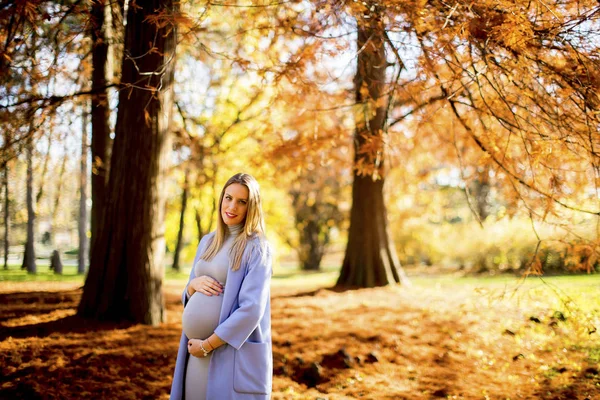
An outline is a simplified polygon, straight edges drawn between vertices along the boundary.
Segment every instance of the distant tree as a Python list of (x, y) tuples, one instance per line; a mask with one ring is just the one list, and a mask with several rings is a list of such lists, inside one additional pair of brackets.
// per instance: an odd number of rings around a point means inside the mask
[(490, 205), (491, 201), (490, 199), (491, 193), (490, 193), (492, 186), (490, 180), (490, 170), (489, 166), (481, 166), (476, 171), (477, 175), (475, 180), (472, 183), (472, 196), (476, 205), (475, 212), (480, 221), (484, 221), (490, 214)]
[(27, 167), (26, 190), (27, 220), (27, 236), (24, 251), (22, 269), (26, 269), (31, 274), (37, 273), (35, 253), (34, 243), (35, 239), (34, 234), (35, 218), (35, 214), (33, 196), (33, 139), (31, 134), (27, 140), (26, 149), (26, 159)]
[(4, 211), (3, 216), (4, 236), (3, 240), (4, 250), (3, 254), (4, 262), (4, 270), (8, 269), (8, 263), (9, 241), (10, 233), (9, 235), (10, 224), (9, 201), (9, 181), (8, 177), (9, 171), (8, 162), (5, 162), (3, 166), (2, 181), (2, 188), (4, 193), (3, 200), (4, 201), (3, 208)]
[(87, 206), (87, 188), (88, 164), (87, 162), (89, 150), (88, 141), (88, 135), (87, 131), (88, 127), (88, 111), (84, 108), (82, 119), (81, 143), (80, 175), (79, 190), (80, 195), (79, 202), (78, 229), (78, 239), (79, 243), (78, 256), (78, 274), (84, 274), (86, 271), (86, 267), (88, 259), (86, 256), (88, 251), (87, 224), (88, 219)]
[(295, 223), (299, 237), (298, 244), (293, 246), (298, 254), (302, 269), (315, 271), (321, 269), (321, 262), (331, 242), (332, 229), (340, 228), (346, 216), (340, 207), (342, 188), (344, 181), (340, 176), (330, 175), (318, 175), (311, 171), (306, 171), (294, 181), (289, 191), (292, 198), (292, 205), (295, 216)]
[(57, 250), (53, 250), (50, 260), (50, 267), (49, 269), (54, 271), (55, 274), (62, 275), (63, 271), (63, 265), (61, 260), (59, 251)]
[(189, 179), (188, 181), (189, 170), (185, 170), (184, 175), (184, 182), (182, 190), (181, 201), (181, 210), (179, 222), (179, 226), (172, 268), (177, 271), (180, 271), (181, 268), (179, 264), (181, 250), (182, 248), (183, 237), (183, 233), (185, 225), (184, 220), (185, 213), (187, 206), (187, 202), (189, 190)]
[(57, 216), (59, 212), (59, 208), (61, 200), (63, 193), (64, 177), (66, 170), (68, 155), (68, 151), (65, 143), (64, 151), (59, 170), (58, 175), (54, 177), (56, 180), (56, 189), (54, 193), (54, 196), (50, 211), (50, 224), (49, 229), (50, 239), (49, 243), (53, 246), (55, 245), (55, 233), (57, 220)]

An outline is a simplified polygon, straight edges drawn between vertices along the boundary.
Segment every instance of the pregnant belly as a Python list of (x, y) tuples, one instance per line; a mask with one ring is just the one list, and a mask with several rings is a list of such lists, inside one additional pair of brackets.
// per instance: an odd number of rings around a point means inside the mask
[(184, 309), (182, 317), (182, 324), (183, 330), (188, 338), (200, 339), (204, 339), (211, 335), (219, 324), (219, 316), (223, 299), (223, 294), (216, 296), (208, 296), (197, 292), (192, 295)]

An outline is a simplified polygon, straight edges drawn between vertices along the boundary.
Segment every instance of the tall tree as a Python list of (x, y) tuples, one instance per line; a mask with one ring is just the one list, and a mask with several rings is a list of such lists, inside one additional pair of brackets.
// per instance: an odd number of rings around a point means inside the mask
[(65, 142), (64, 151), (64, 155), (61, 162), (60, 170), (58, 175), (56, 184), (57, 184), (53, 203), (51, 207), (50, 214), (50, 224), (48, 232), (49, 234), (50, 243), (53, 247), (55, 244), (55, 228), (57, 217), (59, 211), (60, 201), (63, 193), (64, 175), (66, 171), (67, 161), (67, 155), (68, 147)]
[(181, 208), (177, 241), (175, 249), (173, 263), (172, 268), (177, 271), (181, 270), (180, 269), (179, 260), (182, 247), (183, 237), (183, 233), (185, 225), (185, 213), (187, 206), (187, 202), (189, 190), (189, 182), (188, 180), (189, 170), (186, 169), (184, 172), (184, 186), (182, 190), (181, 204)]
[(9, 221), (10, 217), (9, 210), (9, 198), (8, 175), (9, 171), (8, 162), (5, 162), (3, 168), (3, 178), (2, 187), (4, 191), (4, 206), (3, 204), (4, 212), (3, 218), (4, 232), (4, 236), (3, 240), (4, 248), (4, 270), (8, 269), (8, 263), (9, 241), (9, 233), (10, 225)]
[(87, 179), (88, 169), (87, 165), (88, 153), (88, 136), (87, 132), (88, 118), (88, 114), (87, 110), (84, 110), (82, 118), (82, 132), (81, 149), (80, 172), (80, 183), (79, 187), (80, 195), (79, 207), (78, 228), (79, 247), (78, 256), (78, 274), (84, 274), (86, 269), (87, 260), (86, 256), (88, 247), (87, 232)]
[(35, 212), (34, 208), (33, 193), (33, 139), (31, 134), (27, 139), (26, 148), (26, 160), (27, 166), (26, 189), (27, 219), (27, 234), (24, 252), (22, 268), (27, 270), (31, 274), (35, 274), (37, 271), (35, 255), (34, 240)]
[(374, 5), (370, 14), (358, 19), (357, 48), (361, 50), (357, 57), (357, 67), (354, 81), (356, 101), (360, 108), (356, 123), (354, 139), (354, 179), (352, 189), (352, 205), (347, 246), (341, 272), (337, 282), (337, 286), (364, 287), (380, 286), (400, 282), (405, 278), (388, 232), (386, 210), (383, 191), (385, 179), (384, 162), (384, 130), (386, 126), (387, 107), (386, 86), (386, 72), (388, 64), (386, 57), (384, 25), (377, 6)]
[(476, 178), (472, 184), (472, 196), (474, 197), (475, 211), (480, 221), (484, 221), (490, 215), (490, 193), (491, 189), (490, 176), (490, 168), (486, 165), (482, 165), (476, 171)]
[(98, 232), (106, 197), (106, 188), (108, 176), (107, 170), (110, 145), (110, 127), (109, 123), (110, 107), (108, 99), (107, 76), (109, 71), (107, 67), (109, 59), (108, 55), (110, 34), (110, 23), (105, 22), (105, 14), (107, 7), (106, 0), (93, 0), (91, 8), (91, 22), (90, 33), (92, 44), (92, 90), (94, 94), (91, 99), (91, 111), (92, 133), (91, 147), (92, 157), (91, 196), (92, 201), (91, 218), (91, 232), (90, 255), (91, 255)]
[(110, 320), (126, 320), (154, 325), (164, 321), (164, 304), (162, 292), (164, 245), (164, 198), (162, 183), (169, 146), (168, 128), (173, 106), (172, 95), (176, 42), (176, 30), (171, 18), (178, 11), (178, 3), (172, 0), (145, 0), (128, 9), (125, 39), (125, 55), (122, 66), (122, 90), (120, 90), (115, 139), (112, 153), (106, 205), (97, 238), (91, 251), (91, 263), (78, 311), (81, 316)]

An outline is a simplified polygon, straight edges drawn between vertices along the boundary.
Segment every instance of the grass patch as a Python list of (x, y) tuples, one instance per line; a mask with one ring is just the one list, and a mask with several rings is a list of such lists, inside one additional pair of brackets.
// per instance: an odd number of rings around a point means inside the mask
[[(8, 264), (8, 270), (0, 269), (0, 282), (26, 282), (55, 281), (59, 282), (68, 281), (79, 282), (83, 283), (86, 275), (81, 275), (77, 273), (77, 266), (73, 265), (63, 265), (63, 275), (56, 274), (49, 268), (49, 264), (37, 262), (37, 274), (29, 274), (26, 270), (22, 270), (20, 265), (14, 264)], [(165, 280), (172, 281), (187, 281), (189, 274), (189, 268), (176, 271), (171, 268), (167, 268), (165, 272)]]
[(71, 265), (63, 265), (63, 275), (56, 274), (50, 269), (48, 263), (42, 263), (38, 261), (36, 264), (37, 268), (37, 274), (29, 274), (26, 270), (22, 270), (20, 264), (9, 264), (7, 270), (3, 269), (0, 269), (0, 282), (7, 281), (17, 282), (40, 281), (55, 281), (59, 282), (66, 281), (83, 282), (84, 276), (77, 273), (77, 266)]

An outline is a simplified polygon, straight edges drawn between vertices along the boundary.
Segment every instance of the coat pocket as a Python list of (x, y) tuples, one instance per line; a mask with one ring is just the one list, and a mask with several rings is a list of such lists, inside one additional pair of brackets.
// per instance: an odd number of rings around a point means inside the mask
[(245, 342), (239, 350), (235, 351), (234, 366), (233, 387), (236, 392), (240, 393), (261, 394), (266, 395), (271, 392), (272, 380), (272, 357), (269, 343)]

